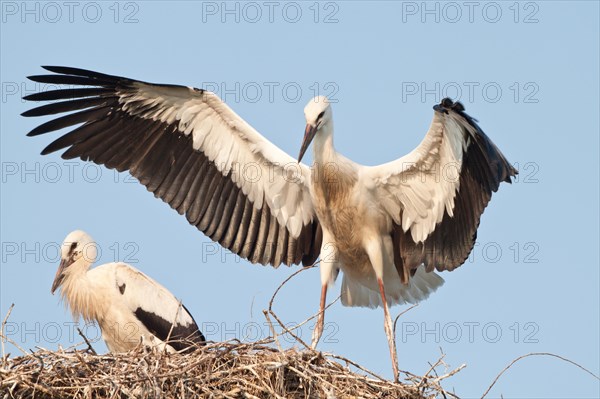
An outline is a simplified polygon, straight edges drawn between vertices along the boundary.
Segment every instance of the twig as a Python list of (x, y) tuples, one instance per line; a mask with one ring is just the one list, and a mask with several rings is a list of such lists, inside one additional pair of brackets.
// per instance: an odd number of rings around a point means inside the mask
[(79, 334), (84, 340), (88, 347), (88, 349), (93, 355), (97, 355), (97, 352), (96, 352), (87, 338), (83, 333), (79, 327), (77, 327), (77, 330)]
[(394, 320), (393, 327), (393, 334), (395, 340), (396, 334), (396, 327), (398, 319), (403, 315), (419, 305), (419, 303), (416, 303), (411, 306), (398, 314)]
[[(43, 359), (39, 356), (35, 354), (35, 352), (30, 349), (31, 355), (33, 357), (39, 361), (40, 365), (40, 367), (37, 373), (40, 374), (42, 373), (44, 368), (44, 364)], [(39, 380), (39, 377), (38, 378)]]
[(441, 385), (441, 381), (454, 375), (466, 367), (467, 365), (463, 364), (447, 373), (442, 375), (439, 375), (436, 369), (440, 366), (444, 366), (447, 370), (451, 367), (444, 361), (445, 355), (441, 347), (440, 350), (440, 356), (436, 362), (430, 363), (430, 367), (424, 376), (418, 376), (405, 372), (404, 373), (412, 377), (408, 380), (415, 382), (417, 386), (421, 391), (424, 396), (427, 390), (441, 394), (444, 399), (450, 396), (454, 398), (458, 398), (456, 394), (446, 391)]
[(326, 355), (339, 360), (342, 360), (365, 372), (374, 377), (384, 382), (389, 383), (390, 381), (375, 373), (353, 361), (342, 356), (329, 353)]
[(280, 352), (283, 352), (283, 350), (279, 342), (278, 337), (276, 333), (273, 325), (271, 320), (270, 320), (268, 311), (267, 310), (263, 310), (263, 313), (268, 323), (275, 342)]
[(450, 377), (454, 375), (459, 372), (467, 366), (466, 364), (462, 364), (453, 370), (441, 376), (439, 376), (434, 380), (437, 382)]
[(164, 349), (166, 352), (168, 343), (170, 340), (170, 338), (174, 327), (177, 322), (177, 319), (181, 310), (183, 306), (181, 299), (178, 304), (178, 307), (173, 321), (170, 328), (169, 332), (165, 341), (165, 345)]
[[(401, 316), (415, 307), (418, 306), (418, 302), (405, 310), (398, 314), (394, 320), (393, 325), (392, 334), (392, 338), (394, 345), (395, 350), (397, 351), (396, 330), (397, 321)], [(393, 355), (391, 359), (391, 360), (393, 364), (392, 366), (394, 370), (398, 370), (399, 366), (397, 357), (397, 353), (396, 352), (395, 357)], [(394, 378), (398, 383), (399, 376), (395, 374)]]
[[(301, 327), (305, 324), (311, 320), (315, 319), (319, 314), (319, 312), (317, 312), (300, 323), (291, 328), (289, 328), (289, 331), (293, 331)], [(325, 306), (324, 310), (328, 309), (337, 302), (341, 299), (341, 295), (337, 295), (339, 296), (331, 302)]]
[(5, 330), (5, 326), (14, 306), (14, 303), (12, 303), (0, 327), (0, 338), (2, 350), (2, 355), (3, 363), (5, 358), (4, 334)]
[(311, 269), (317, 266), (318, 262), (316, 262), (312, 265), (308, 266), (306, 266), (298, 270), (293, 273), (282, 282), (275, 291), (272, 296), (269, 302), (269, 310), (272, 309), (273, 301), (274, 303), (275, 298), (280, 290), (282, 289), (285, 284), (297, 275), (303, 272), (303, 271)]
[(571, 360), (558, 355), (552, 353), (538, 352), (533, 352), (518, 357), (512, 361), (499, 373), (485, 392), (480, 399), (484, 399), (503, 374), (517, 362), (527, 357), (536, 356), (545, 356), (554, 357), (566, 362), (574, 365), (589, 374), (593, 377), (600, 380), (600, 378), (590, 371), (584, 367), (577, 363)]
[(279, 318), (273, 310), (269, 309), (269, 312), (275, 319), (284, 331), (290, 335), (297, 341), (303, 345), (307, 350), (312, 350), (312, 348), (308, 345), (298, 336), (285, 326), (284, 324)]
[(0, 338), (1, 339), (5, 340), (14, 346), (22, 352), (23, 354), (28, 355), (28, 352), (20, 346), (19, 346), (17, 342), (8, 337), (4, 335)]
[(445, 356), (446, 355), (442, 352), (441, 356), (440, 357), (436, 362), (432, 364), (430, 362), (430, 367), (426, 373), (422, 376), (421, 380), (418, 385), (420, 386), (424, 383), (430, 378), (429, 376), (431, 372), (435, 372), (435, 368), (443, 363), (442, 361)]

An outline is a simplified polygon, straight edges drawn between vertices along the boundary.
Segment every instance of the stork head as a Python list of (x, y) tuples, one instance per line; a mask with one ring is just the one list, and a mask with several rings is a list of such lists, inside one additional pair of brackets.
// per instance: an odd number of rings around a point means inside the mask
[(332, 113), (329, 100), (324, 96), (317, 96), (310, 100), (304, 109), (304, 111), (306, 122), (306, 126), (305, 133), (298, 159), (299, 163), (304, 155), (308, 147), (317, 133), (327, 124), (332, 120)]
[(74, 267), (78, 269), (87, 271), (90, 265), (94, 263), (97, 257), (97, 246), (93, 239), (86, 233), (80, 230), (76, 230), (67, 235), (61, 247), (61, 260), (60, 265), (51, 288), (51, 293), (54, 293), (61, 285)]

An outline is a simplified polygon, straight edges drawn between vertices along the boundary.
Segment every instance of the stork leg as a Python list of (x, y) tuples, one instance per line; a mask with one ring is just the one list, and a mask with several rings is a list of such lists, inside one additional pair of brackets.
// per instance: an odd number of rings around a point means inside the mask
[(313, 332), (312, 339), (312, 346), (311, 344), (312, 349), (315, 349), (321, 337), (323, 330), (326, 299), (327, 289), (328, 285), (323, 283), (321, 293), (319, 311), (316, 324)]
[(394, 338), (393, 325), (387, 303), (383, 281), (378, 277), (378, 282), (383, 305), (384, 311), (384, 328), (388, 341), (394, 376), (394, 381), (397, 382), (399, 381), (399, 374), (397, 353), (395, 340)]
[(385, 262), (393, 266), (393, 260), (386, 251), (386, 245), (385, 240), (381, 240), (381, 237), (377, 234), (372, 234), (371, 239), (365, 240), (364, 246), (376, 275), (378, 283), (384, 311), (384, 329), (387, 337), (394, 376), (394, 381), (398, 382), (399, 378), (398, 361), (393, 329), (393, 325), (389, 310), (383, 281), (384, 269)]
[(324, 324), (324, 317), (326, 301), (326, 296), (329, 285), (333, 283), (337, 276), (337, 272), (339, 269), (339, 265), (337, 257), (337, 248), (328, 232), (324, 230), (323, 235), (323, 241), (321, 249), (320, 263), (319, 266), (321, 281), (321, 291), (319, 311), (314, 331), (313, 331), (311, 348), (315, 349), (322, 335)]

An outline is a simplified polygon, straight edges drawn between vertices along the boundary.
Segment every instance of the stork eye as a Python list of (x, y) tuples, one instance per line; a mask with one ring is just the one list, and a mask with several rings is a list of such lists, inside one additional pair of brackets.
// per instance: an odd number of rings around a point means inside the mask
[(71, 255), (74, 253), (75, 249), (77, 246), (77, 242), (73, 242), (72, 244), (71, 242), (69, 249), (68, 254)]
[(326, 111), (323, 111), (318, 115), (317, 120), (320, 120), (323, 116), (325, 112)]

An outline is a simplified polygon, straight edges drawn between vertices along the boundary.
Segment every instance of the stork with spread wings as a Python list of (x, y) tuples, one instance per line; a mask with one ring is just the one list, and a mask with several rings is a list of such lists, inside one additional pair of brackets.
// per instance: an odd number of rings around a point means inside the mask
[[(63, 159), (79, 158), (122, 171), (127, 170), (153, 193), (186, 217), (189, 222), (224, 247), (252, 262), (272, 265), (311, 264), (320, 256), (321, 289), (320, 310), (313, 337), (313, 347), (322, 334), (327, 289), (340, 270), (344, 273), (342, 285), (342, 304), (349, 306), (384, 307), (386, 331), (396, 379), (398, 375), (396, 351), (388, 305), (423, 300), (444, 282), (434, 271), (453, 270), (464, 262), (473, 247), (481, 215), (501, 181), (510, 182), (517, 172), (459, 103), (446, 99), (434, 107), (433, 121), (422, 143), (409, 154), (389, 163), (373, 167), (359, 165), (340, 154), (334, 149), (332, 108), (327, 98), (320, 96), (311, 100), (305, 108), (306, 128), (298, 160), (292, 158), (262, 136), (213, 93), (189, 87), (149, 83), (69, 67), (43, 67), (54, 74), (28, 77), (35, 82), (70, 85), (76, 87), (37, 93), (24, 98), (31, 101), (63, 100), (25, 111), (24, 116), (40, 116), (68, 113), (32, 129), (29, 135), (34, 136), (80, 125), (49, 144), (41, 154), (65, 149)], [(312, 141), (315, 163), (311, 168), (299, 162)], [(250, 163), (259, 170), (258, 178), (248, 179), (238, 172)]]

